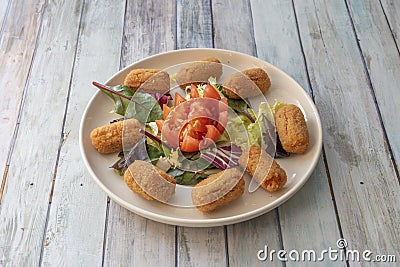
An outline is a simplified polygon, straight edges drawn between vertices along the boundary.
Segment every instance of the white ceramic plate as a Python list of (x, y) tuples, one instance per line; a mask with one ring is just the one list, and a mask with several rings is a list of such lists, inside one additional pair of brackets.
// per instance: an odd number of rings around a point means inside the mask
[(95, 128), (105, 124), (118, 117), (110, 112), (113, 108), (113, 101), (99, 91), (93, 97), (88, 104), (82, 118), (80, 129), (80, 146), (83, 159), (91, 175), (102, 189), (115, 201), (124, 207), (144, 217), (157, 221), (170, 224), (195, 227), (217, 226), (235, 223), (247, 220), (263, 214), (275, 208), (285, 202), (302, 187), (309, 177), (314, 169), (321, 153), (322, 141), (322, 128), (318, 112), (311, 99), (298, 83), (282, 71), (270, 64), (251, 56), (232, 51), (213, 49), (184, 49), (165, 53), (149, 57), (133, 64), (117, 73), (105, 83), (109, 85), (121, 84), (129, 71), (136, 68), (153, 68), (164, 69), (170, 66), (213, 56), (218, 58), (222, 63), (240, 70), (255, 67), (260, 67), (266, 70), (270, 77), (272, 85), (265, 95), (268, 101), (272, 103), (277, 100), (298, 105), (305, 115), (310, 135), (310, 147), (304, 155), (293, 155), (288, 158), (278, 160), (279, 164), (285, 169), (288, 177), (287, 183), (282, 190), (276, 193), (269, 193), (261, 188), (252, 193), (247, 192), (248, 182), (246, 180), (246, 190), (242, 197), (222, 208), (210, 214), (203, 214), (195, 208), (182, 208), (146, 200), (133, 193), (125, 184), (122, 177), (109, 168), (117, 159), (116, 154), (108, 155), (99, 154), (93, 147), (89, 136), (91, 131)]

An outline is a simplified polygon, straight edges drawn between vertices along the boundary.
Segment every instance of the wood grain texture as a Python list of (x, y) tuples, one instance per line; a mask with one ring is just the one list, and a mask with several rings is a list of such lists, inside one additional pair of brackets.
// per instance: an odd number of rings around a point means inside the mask
[(394, 38), (397, 44), (397, 47), (399, 47), (400, 39), (400, 19), (399, 21), (400, 15), (400, 4), (398, 1), (394, 0), (380, 0), (380, 2), (382, 6), (391, 29)]
[(100, 266), (102, 263), (104, 231), (107, 203), (107, 196), (97, 185), (86, 171), (78, 146), (80, 120), (87, 103), (96, 91), (91, 85), (91, 81), (104, 81), (119, 69), (120, 48), (124, 21), (123, 20), (125, 3), (121, 1), (117, 2), (109, 0), (107, 1), (86, 1), (83, 9), (81, 27), (71, 85), (65, 124), (63, 131), (64, 138), (60, 153), (60, 160), (58, 166), (48, 225), (46, 233), (43, 256), (43, 266)]
[(226, 266), (226, 248), (225, 246), (226, 242), (224, 234), (224, 227), (195, 228), (183, 227), (178, 227), (177, 238), (178, 245), (177, 266)]
[(235, 0), (231, 1), (216, 0), (212, 2), (212, 12), (214, 35), (214, 47), (224, 49), (233, 50), (251, 55), (255, 55), (256, 52), (253, 34), (253, 29), (251, 15), (250, 6), (248, 1)]
[(400, 99), (400, 92), (399, 88), (400, 80), (400, 55), (390, 29), (380, 5), (378, 1), (367, 1), (353, 0), (348, 2), (350, 13), (353, 19), (356, 32), (363, 55), (369, 74), (379, 108), (393, 154), (398, 167), (400, 164), (400, 117), (394, 111), (398, 109), (398, 99)]
[(109, 220), (107, 234), (106, 255), (104, 266), (175, 266), (175, 227), (170, 225), (155, 222), (139, 216), (112, 202), (111, 201), (110, 206)]
[[(7, 163), (9, 163), (7, 159), (10, 148), (13, 142), (13, 135), (18, 120), (19, 110), (25, 86), (29, 75), (29, 71), (35, 48), (36, 39), (39, 29), (45, 0), (35, 2), (31, 1), (15, 0), (11, 4), (7, 20), (1, 25), (0, 48), (0, 94), (2, 98), (0, 102), (0, 176), (2, 180), (6, 178), (3, 174)], [(8, 1), (2, 1), (1, 7), (1, 11), (5, 14), (7, 7)], [(2, 191), (0, 186), (0, 201), (1, 199)]]
[[(234, 225), (227, 226), (228, 260), (230, 266), (254, 266), (266, 264), (257, 260), (257, 251), (261, 249), (267, 244), (277, 249), (281, 248), (278, 219), (276, 210), (271, 212), (253, 220)], [(255, 41), (253, 35), (253, 27), (251, 19), (252, 15), (249, 3), (246, 1), (228, 1), (230, 2), (213, 1), (212, 12), (214, 24), (214, 43), (216, 48), (222, 48), (234, 50), (252, 55), (255, 55)], [(244, 238), (244, 236), (249, 236), (253, 238)]]
[[(280, 219), (283, 243), (283, 247), (288, 251), (295, 249), (299, 250), (310, 249), (320, 251), (334, 246), (340, 235), (330, 191), (328, 179), (323, 161), (321, 156), (316, 169), (302, 189), (283, 205), (278, 208)], [(253, 15), (254, 33), (258, 57), (267, 61), (283, 70), (291, 76), (311, 95), (311, 91), (307, 79), (307, 75), (297, 32), (296, 22), (291, 1), (287, 0), (283, 1), (279, 0), (270, 1), (252, 0), (251, 4)], [(287, 262), (286, 266), (308, 266), (309, 262)], [(338, 263), (324, 262), (324, 266), (331, 264), (338, 265)]]
[(205, 47), (209, 48), (213, 46), (212, 30), (211, 5), (210, 0), (193, 1), (185, 0), (177, 0), (177, 23), (178, 27), (177, 32), (177, 49), (188, 48)]
[[(0, 236), (2, 236), (0, 247), (0, 253), (1, 265), (22, 266), (38, 266), (46, 219), (58, 148), (60, 144), (60, 136), (67, 96), (67, 89), (69, 84), (76, 45), (81, 6), (81, 1), (52, 1), (44, 10), (42, 27), (39, 41), (26, 91), (26, 100), (22, 112), (18, 136), (15, 143), (0, 212)], [(8, 42), (12, 42), (10, 37)], [(43, 103), (48, 103), (44, 107)]]
[[(177, 227), (177, 266), (224, 266), (227, 264), (226, 259), (226, 243), (224, 227), (199, 228)], [(212, 28), (211, 7), (209, 1), (178, 1), (177, 12), (177, 48), (198, 47), (212, 47), (213, 43)]]
[[(139, 216), (121, 207), (111, 200), (109, 207), (109, 214), (107, 227), (106, 248), (104, 262), (104, 266), (174, 266), (175, 262), (175, 227), (149, 220)], [(167, 0), (159, 1), (132, 1), (128, 1), (125, 20), (124, 34), (122, 47), (121, 64), (121, 68), (147, 56), (161, 52), (174, 49), (176, 40), (175, 12), (176, 8), (175, 3)]]
[(400, 195), (399, 184), (388, 154), (385, 148), (383, 134), (376, 109), (368, 87), (368, 83), (344, 2), (328, 1), (313, 1), (295, 1), (295, 8), (297, 15), (302, 43), (307, 61), (308, 70), (317, 106), (323, 119), (324, 143), (327, 161), (331, 177), (343, 233), (349, 244), (349, 248), (362, 250), (369, 249), (377, 253), (395, 253), (398, 249), (398, 241), (400, 237), (400, 231), (398, 223), (400, 214)]
[(11, 0), (6, 0), (8, 1), (1, 1), (0, 4), (0, 38), (1, 40), (4, 29), (5, 24), (7, 20), (8, 10), (10, 6), (11, 2)]

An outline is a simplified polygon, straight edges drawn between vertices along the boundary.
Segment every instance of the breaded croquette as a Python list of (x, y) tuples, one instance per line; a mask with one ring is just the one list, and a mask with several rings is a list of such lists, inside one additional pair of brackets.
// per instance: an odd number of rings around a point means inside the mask
[(218, 59), (214, 57), (209, 57), (211, 58), (206, 58), (192, 63), (182, 68), (175, 76), (176, 82), (180, 85), (181, 89), (185, 90), (186, 86), (192, 84), (206, 83), (210, 77), (219, 78), (222, 74), (222, 64)]
[(150, 163), (144, 161), (136, 160), (131, 164), (125, 172), (124, 176), (124, 180), (127, 185), (131, 190), (147, 200), (157, 200), (161, 202), (167, 202), (173, 195), (175, 191), (176, 183), (174, 178), (155, 166)]
[(239, 159), (239, 163), (255, 180), (261, 187), (270, 192), (274, 192), (280, 190), (285, 184), (287, 180), (287, 176), (286, 173), (280, 166), (271, 156), (258, 146), (252, 146), (244, 152), (243, 152)]
[(307, 150), (309, 143), (309, 135), (306, 122), (302, 112), (297, 106), (291, 104), (282, 107), (278, 109), (275, 115), (275, 120), (277, 132), (284, 150), (290, 153), (302, 154)]
[(124, 81), (124, 85), (128, 86), (134, 91), (140, 90), (138, 91), (145, 93), (157, 93), (164, 94), (169, 93), (170, 85), (170, 80), (169, 75), (167, 72), (156, 69), (134, 69), (126, 76)]
[(139, 121), (135, 119), (128, 119), (109, 124), (96, 128), (91, 132), (90, 136), (92, 144), (98, 152), (103, 153), (113, 153), (118, 152), (129, 149), (139, 141), (143, 136), (139, 131), (143, 127)]
[(238, 167), (234, 168), (231, 168), (213, 175), (202, 181), (195, 186), (192, 191), (192, 199), (193, 203), (199, 211), (206, 212), (210, 212), (215, 210), (218, 208), (223, 206), (240, 197), (244, 193), (244, 189), (245, 183), (243, 178), (243, 174)]
[(259, 68), (251, 68), (253, 69), (248, 69), (241, 72), (238, 72), (226, 78), (223, 84), (223, 89), (225, 94), (230, 98), (236, 99), (252, 97), (257, 96), (264, 93), (268, 90), (271, 85), (270, 79), (267, 73), (263, 69)]

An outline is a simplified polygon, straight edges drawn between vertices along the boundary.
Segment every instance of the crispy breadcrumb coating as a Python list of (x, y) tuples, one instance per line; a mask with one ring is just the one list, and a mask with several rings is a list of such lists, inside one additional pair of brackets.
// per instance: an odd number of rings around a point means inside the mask
[(259, 183), (261, 187), (270, 192), (274, 192), (280, 190), (285, 184), (287, 180), (287, 176), (286, 173), (274, 159), (267, 153), (258, 146), (252, 146), (244, 152), (239, 159), (239, 164), (252, 176), (255, 181)]
[(263, 69), (259, 68), (252, 68), (234, 74), (225, 79), (223, 83), (223, 88), (224, 92), (229, 98), (236, 99), (258, 96), (258, 95), (263, 94), (268, 90), (271, 85), (270, 79), (267, 73)]
[(239, 168), (232, 168), (220, 172), (216, 174), (210, 176), (206, 179), (202, 181), (195, 186), (192, 191), (192, 199), (193, 203), (199, 211), (204, 212), (211, 212), (223, 206), (240, 197), (244, 192), (245, 183), (242, 176), (243, 174)]
[(164, 94), (169, 93), (170, 86), (170, 82), (169, 73), (165, 72), (158, 69), (134, 69), (126, 76), (124, 81), (124, 85), (128, 86), (134, 91), (140, 90), (138, 91), (145, 93), (159, 93)]
[(167, 202), (173, 195), (175, 191), (176, 182), (174, 178), (155, 166), (150, 163), (143, 161), (137, 160), (131, 164), (125, 172), (124, 176), (124, 180), (127, 185), (131, 190), (147, 200), (157, 200), (163, 202)]
[(137, 143), (143, 136), (139, 131), (143, 127), (139, 121), (135, 119), (129, 119), (109, 124), (96, 128), (91, 132), (90, 137), (93, 145), (98, 152), (103, 153), (113, 153), (122, 151), (123, 149), (127, 150)]
[(302, 112), (297, 106), (291, 104), (282, 107), (277, 111), (275, 117), (276, 129), (283, 147), (286, 152), (300, 154), (305, 153), (309, 145), (309, 135), (306, 122)]

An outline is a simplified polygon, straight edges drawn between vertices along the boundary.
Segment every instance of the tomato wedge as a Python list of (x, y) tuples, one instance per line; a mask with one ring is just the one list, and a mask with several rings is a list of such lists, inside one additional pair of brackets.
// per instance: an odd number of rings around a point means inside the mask
[(191, 84), (190, 98), (192, 99), (195, 98), (199, 98), (200, 96), (196, 86), (193, 84)]
[(204, 91), (203, 97), (208, 98), (212, 98), (217, 100), (221, 100), (221, 97), (217, 90), (210, 84), (208, 83), (205, 88)]
[(201, 140), (199, 139), (194, 138), (189, 135), (185, 135), (183, 138), (182, 145), (181, 143), (180, 149), (185, 152), (195, 152), (199, 151), (199, 148)]
[(167, 105), (165, 104), (163, 104), (163, 119), (165, 120), (168, 116), (172, 109)]
[(186, 99), (181, 96), (177, 91), (175, 94), (174, 103), (174, 107), (176, 107), (180, 104), (187, 101), (186, 100)]
[(164, 123), (164, 120), (155, 120), (155, 122), (160, 133), (162, 131)]

